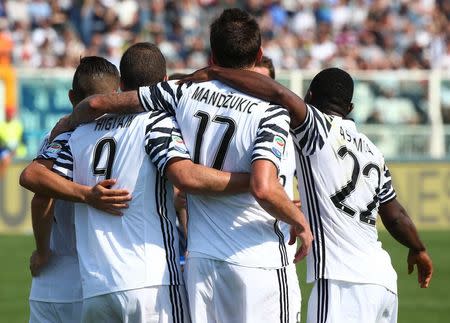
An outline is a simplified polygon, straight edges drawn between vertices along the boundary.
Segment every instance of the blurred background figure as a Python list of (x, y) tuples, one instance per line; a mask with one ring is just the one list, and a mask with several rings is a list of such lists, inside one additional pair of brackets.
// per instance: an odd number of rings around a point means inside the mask
[(267, 56), (263, 56), (260, 62), (257, 62), (253, 70), (258, 73), (265, 75), (273, 79), (275, 79), (275, 71), (272, 60), (268, 57)]
[(0, 180), (2, 180), (6, 173), (7, 169), (11, 162), (13, 157), (17, 154), (20, 156), (24, 156), (26, 152), (26, 148), (22, 143), (23, 126), (19, 120), (15, 118), (15, 114), (13, 110), (9, 109), (6, 112), (5, 121), (0, 123)]

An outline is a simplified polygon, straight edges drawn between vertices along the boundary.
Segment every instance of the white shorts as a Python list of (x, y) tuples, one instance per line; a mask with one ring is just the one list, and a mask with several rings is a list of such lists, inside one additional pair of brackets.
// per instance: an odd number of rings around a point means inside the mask
[(188, 311), (188, 307), (184, 285), (174, 286), (163, 285), (125, 291), (121, 291), (89, 298), (84, 300), (83, 305), (82, 322), (89, 323), (100, 323), (98, 322), (119, 323), (189, 323), (190, 319)]
[(30, 316), (29, 323), (81, 323), (82, 302), (66, 303), (60, 303), (48, 302), (36, 301), (30, 300)]
[(190, 311), (193, 322), (204, 323), (214, 322), (219, 323), (235, 323), (288, 322), (293, 323), (300, 322), (300, 314), (301, 298), (299, 285), (294, 265), (279, 269), (268, 269), (245, 267), (231, 264), (226, 262), (204, 258), (187, 258), (185, 269), (185, 282), (189, 300)]
[(310, 296), (308, 304), (307, 323), (392, 323), (397, 322), (398, 302), (397, 295), (381, 285), (369, 284), (360, 284), (334, 280), (318, 279), (315, 283)]

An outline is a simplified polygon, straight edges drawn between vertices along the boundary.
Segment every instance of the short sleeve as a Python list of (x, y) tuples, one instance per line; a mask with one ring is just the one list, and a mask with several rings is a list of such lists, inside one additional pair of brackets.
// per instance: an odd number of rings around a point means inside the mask
[(294, 142), (298, 148), (302, 151), (303, 155), (308, 156), (312, 155), (323, 147), (326, 139), (327, 138), (331, 128), (332, 117), (321, 112), (311, 105), (307, 105), (307, 114), (306, 118), (302, 124), (296, 128), (291, 130)]
[(385, 164), (383, 168), (383, 172), (381, 175), (380, 189), (378, 194), (378, 198), (380, 202), (380, 204), (383, 204), (388, 202), (396, 198), (396, 193), (392, 184), (392, 181), (390, 172), (387, 166)]
[(58, 155), (62, 149), (67, 143), (70, 138), (72, 132), (68, 132), (61, 134), (54, 139), (50, 144), (48, 141), (48, 137), (47, 135), (43, 142), (36, 158), (37, 159), (42, 159), (55, 161), (57, 159)]
[(49, 142), (49, 134), (46, 134), (42, 141), (41, 141), (37, 154), (35, 158), (35, 160), (38, 159), (43, 159), (39, 157), (42, 156), (48, 146)]
[(140, 87), (138, 90), (138, 96), (142, 106), (144, 110), (149, 112), (154, 111), (160, 111), (169, 113), (171, 116), (175, 116), (175, 110), (182, 96), (184, 91), (188, 85), (185, 84), (181, 85), (176, 84), (177, 81), (170, 81), (166, 82), (161, 82), (151, 86)]
[(73, 178), (73, 159), (69, 143), (71, 132), (67, 132), (60, 135), (53, 140), (53, 142), (48, 145), (47, 148), (41, 156), (40, 154), (41, 159), (45, 159), (54, 161), (52, 170), (59, 175), (67, 179), (72, 180)]
[(287, 140), (289, 132), (289, 127), (290, 119), (287, 110), (279, 106), (271, 105), (265, 112), (259, 123), (257, 134), (254, 144), (252, 155), (252, 162), (262, 159), (268, 160), (274, 163), (277, 168), (280, 169), (280, 163), (285, 153)]
[(150, 114), (146, 128), (145, 141), (145, 149), (150, 159), (161, 173), (161, 174), (165, 174), (166, 167), (169, 161), (175, 158), (190, 159), (190, 155), (182, 137), (182, 135), (177, 122), (168, 112), (155, 112), (150, 113)]

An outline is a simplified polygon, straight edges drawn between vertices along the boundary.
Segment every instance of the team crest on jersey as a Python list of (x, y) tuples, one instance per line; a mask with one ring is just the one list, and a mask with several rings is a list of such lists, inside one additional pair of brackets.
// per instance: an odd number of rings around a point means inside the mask
[(177, 143), (182, 144), (184, 143), (183, 139), (179, 136), (175, 135), (172, 135), (172, 141), (176, 142)]
[(51, 143), (47, 148), (47, 152), (49, 153), (51, 153), (55, 154), (60, 152), (62, 148), (62, 145), (56, 142)]
[(279, 136), (275, 136), (274, 139), (274, 143), (276, 143), (276, 145), (283, 149), (284, 149), (285, 145), (285, 140)]

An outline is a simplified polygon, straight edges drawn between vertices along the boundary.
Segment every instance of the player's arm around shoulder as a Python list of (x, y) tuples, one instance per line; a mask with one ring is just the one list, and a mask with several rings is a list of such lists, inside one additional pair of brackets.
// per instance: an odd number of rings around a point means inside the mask
[(138, 91), (126, 91), (121, 93), (99, 94), (94, 94), (84, 99), (75, 106), (72, 113), (60, 119), (53, 129), (52, 129), (50, 138), (53, 139), (63, 133), (74, 130), (78, 126), (82, 124), (91, 122), (105, 114), (109, 113), (128, 114), (143, 112), (144, 110), (138, 95)]
[(193, 82), (201, 82), (216, 79), (230, 86), (250, 95), (269, 102), (273, 102), (283, 106), (288, 110), (291, 116), (291, 126), (295, 128), (302, 124), (306, 117), (307, 111), (305, 102), (293, 92), (269, 77), (253, 71), (220, 67), (213, 65), (195, 72), (183, 79), (180, 83)]

